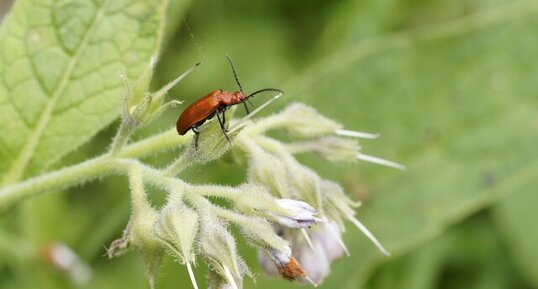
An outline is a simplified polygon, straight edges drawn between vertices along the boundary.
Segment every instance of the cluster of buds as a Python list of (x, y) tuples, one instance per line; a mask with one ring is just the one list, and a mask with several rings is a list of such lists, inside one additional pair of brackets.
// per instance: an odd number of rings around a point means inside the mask
[[(180, 155), (178, 160), (162, 171), (139, 164), (134, 165), (129, 174), (130, 188), (132, 196), (132, 215), (123, 236), (112, 243), (107, 252), (108, 257), (114, 257), (132, 248), (140, 251), (146, 263), (150, 284), (153, 289), (163, 254), (169, 253), (186, 266), (194, 288), (198, 288), (192, 267), (201, 259), (209, 266), (209, 288), (243, 288), (243, 277), (253, 275), (239, 254), (234, 235), (230, 231), (231, 224), (239, 229), (245, 240), (259, 251), (260, 263), (265, 271), (291, 281), (308, 282), (316, 286), (329, 274), (331, 262), (349, 252), (341, 238), (348, 220), (361, 231), (385, 254), (389, 254), (377, 239), (355, 216), (355, 209), (361, 204), (350, 199), (337, 183), (321, 178), (316, 172), (297, 161), (293, 154), (305, 152), (313, 152), (330, 161), (352, 161), (365, 160), (402, 169), (399, 164), (362, 154), (356, 138), (374, 138), (378, 135), (344, 130), (341, 125), (323, 116), (312, 108), (302, 104), (293, 104), (279, 113), (253, 121), (251, 117), (260, 109), (281, 95), (279, 94), (243, 119), (233, 120), (234, 109), (228, 110), (226, 118), (232, 120), (227, 130), (229, 139), (225, 138), (218, 123), (212, 119), (199, 128), (199, 144), (188, 147)], [(177, 177), (183, 168), (193, 163), (204, 163), (218, 158), (227, 153), (234, 162), (248, 167), (247, 181), (238, 187), (189, 184)], [(126, 100), (124, 121), (141, 109), (147, 113), (157, 94), (147, 94), (133, 106), (130, 98)], [(167, 202), (160, 209), (150, 204), (146, 195), (146, 186), (151, 186), (168, 194)], [(291, 142), (286, 143), (266, 135), (267, 131), (281, 129), (290, 136)], [(140, 94), (134, 88), (129, 95)], [(216, 198), (225, 202), (214, 202)]]
[[(330, 161), (342, 161), (346, 162), (364, 160), (400, 169), (405, 168), (399, 164), (361, 153), (356, 138), (376, 138), (378, 134), (373, 134), (344, 130), (341, 125), (321, 115), (311, 107), (299, 103), (291, 105), (282, 112), (259, 120), (244, 129), (237, 139), (237, 150), (241, 150), (247, 157), (248, 167), (248, 183), (266, 186), (274, 197), (302, 201), (311, 205), (312, 211), (302, 207), (303, 212), (315, 213), (315, 219), (311, 219), (312, 223), (298, 223), (305, 226), (294, 226), (288, 223), (281, 222), (274, 225), (276, 232), (289, 242), (293, 254), (312, 282), (320, 284), (330, 272), (330, 263), (344, 254), (350, 254), (341, 237), (345, 227), (345, 221), (349, 221), (365, 234), (383, 254), (390, 255), (373, 234), (355, 217), (355, 209), (362, 203), (351, 200), (337, 183), (322, 178), (315, 172), (297, 161), (293, 154), (305, 152), (313, 152)], [(278, 262), (275, 271), (273, 258), (260, 252), (260, 261), (265, 271), (270, 274), (279, 274), (286, 278)], [(268, 137), (265, 133), (273, 129), (280, 129), (285, 131), (293, 142), (284, 143), (276, 139)], [(302, 210), (289, 204), (287, 207), (295, 211)]]
[(185, 72), (174, 79), (160, 89), (154, 92), (150, 92), (149, 88), (158, 57), (154, 56), (139, 77), (131, 83), (124, 74), (120, 75), (124, 83), (125, 91), (121, 117), (122, 122), (109, 151), (113, 154), (117, 153), (128, 141), (131, 135), (138, 129), (150, 123), (168, 109), (170, 109), (182, 103), (176, 100), (172, 100), (168, 102), (164, 102), (165, 97), (170, 90), (194, 70), (200, 63), (196, 64)]
[(149, 87), (158, 58), (154, 56), (148, 65), (139, 77), (131, 84), (127, 78), (123, 75), (121, 76), (124, 82), (125, 89), (125, 93), (122, 114), (122, 123), (126, 123), (130, 126), (134, 127), (146, 125), (157, 117), (168, 108), (181, 104), (180, 101), (174, 100), (164, 103), (164, 99), (168, 91), (171, 89), (189, 74), (191, 73), (193, 69), (202, 63), (198, 63), (155, 92), (149, 92)]

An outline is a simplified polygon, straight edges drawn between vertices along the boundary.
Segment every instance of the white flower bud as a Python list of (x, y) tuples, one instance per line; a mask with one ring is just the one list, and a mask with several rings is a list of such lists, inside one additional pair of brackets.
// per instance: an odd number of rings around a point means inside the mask
[(268, 214), (279, 224), (290, 228), (304, 228), (309, 227), (316, 223), (322, 221), (314, 216), (318, 213), (314, 208), (308, 204), (304, 202), (290, 199), (277, 199), (276, 203), (291, 214), (287, 215), (282, 215), (269, 212)]
[(234, 203), (237, 210), (252, 215), (264, 215), (268, 212), (272, 212), (284, 214), (288, 212), (276, 203), (276, 198), (269, 194), (267, 187), (258, 185), (251, 184), (247, 183), (238, 187), (239, 194), (233, 198)]

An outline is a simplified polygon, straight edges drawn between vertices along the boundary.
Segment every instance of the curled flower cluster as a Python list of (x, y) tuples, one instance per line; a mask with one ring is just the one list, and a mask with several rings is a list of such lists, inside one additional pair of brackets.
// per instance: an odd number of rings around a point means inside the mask
[[(122, 237), (112, 243), (107, 252), (108, 257), (115, 257), (130, 249), (139, 250), (146, 264), (148, 275), (152, 289), (164, 254), (170, 254), (186, 267), (194, 287), (198, 287), (192, 268), (201, 259), (209, 266), (209, 288), (242, 288), (244, 276), (252, 276), (251, 271), (239, 254), (234, 235), (230, 231), (231, 224), (237, 227), (247, 242), (258, 249), (261, 263), (266, 272), (279, 275), (288, 280), (319, 284), (329, 273), (330, 263), (348, 251), (341, 237), (346, 221), (351, 221), (385, 254), (389, 254), (368, 229), (355, 218), (355, 209), (360, 203), (352, 201), (338, 184), (322, 178), (311, 169), (298, 162), (293, 154), (311, 151), (331, 161), (367, 160), (399, 168), (398, 164), (362, 154), (354, 137), (376, 138), (376, 135), (343, 130), (341, 125), (321, 115), (312, 108), (302, 104), (293, 104), (279, 113), (254, 121), (250, 119), (258, 110), (237, 121), (232, 120), (228, 132), (230, 143), (223, 135), (218, 122), (211, 120), (199, 128), (199, 143), (186, 148), (173, 163), (162, 171), (136, 162), (128, 162), (132, 209), (131, 217)], [(187, 167), (195, 163), (204, 163), (218, 158), (228, 152), (233, 160), (248, 167), (248, 175), (245, 183), (237, 187), (189, 184), (177, 177)], [(152, 93), (135, 101), (127, 95), (124, 121), (143, 124), (148, 114), (152, 117), (156, 111), (162, 110), (161, 106), (151, 109)], [(160, 208), (156, 208), (147, 200), (146, 189), (149, 185), (168, 194), (167, 202)], [(287, 143), (267, 136), (267, 132), (275, 129), (284, 130), (293, 142)], [(213, 203), (215, 197), (226, 200), (226, 206)], [(143, 107), (140, 119), (133, 113)], [(226, 117), (231, 120), (234, 110), (230, 109)], [(158, 92), (160, 98), (171, 86)], [(122, 138), (122, 142), (127, 142), (128, 136)], [(276, 99), (278, 95), (262, 107)]]
[[(364, 158), (356, 141), (348, 137), (358, 137), (375, 138), (376, 135), (343, 130), (339, 124), (317, 113), (314, 109), (303, 104), (292, 104), (282, 112), (260, 120), (245, 129), (237, 139), (238, 145), (249, 157), (248, 176), (248, 183), (266, 186), (275, 198), (299, 200), (312, 205), (312, 211), (280, 201), (290, 210), (298, 212), (303, 211), (312, 214), (311, 223), (298, 223), (304, 226), (291, 223), (279, 222), (274, 225), (278, 235), (289, 241), (293, 254), (313, 283), (320, 283), (330, 273), (330, 263), (345, 253), (350, 254), (341, 238), (346, 220), (351, 222), (369, 238), (385, 255), (390, 255), (387, 251), (368, 229), (355, 217), (355, 209), (361, 204), (350, 199), (344, 192), (341, 186), (334, 182), (323, 179), (311, 169), (298, 162), (292, 154), (311, 151), (328, 160), (335, 161), (355, 161)], [(260, 252), (260, 261), (264, 270), (270, 274), (280, 273), (284, 277), (279, 266), (270, 255)], [(283, 129), (294, 142), (285, 144), (264, 134), (270, 129)], [(369, 160), (399, 168), (403, 168), (399, 164), (368, 156)], [(278, 270), (274, 269), (271, 263), (275, 263)]]

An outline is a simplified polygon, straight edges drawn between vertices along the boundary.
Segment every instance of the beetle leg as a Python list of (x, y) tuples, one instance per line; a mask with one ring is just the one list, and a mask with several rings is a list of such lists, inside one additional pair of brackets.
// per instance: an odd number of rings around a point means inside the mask
[(245, 101), (243, 101), (243, 104), (246, 111), (247, 116), (250, 112), (247, 105)]
[(228, 132), (228, 130), (225, 125), (226, 124), (225, 113), (225, 112), (227, 109), (225, 106), (222, 110), (222, 118), (223, 128), (225, 132)]
[[(221, 112), (217, 112), (217, 116), (219, 123), (221, 127), (221, 129), (224, 135), (228, 141), (228, 142), (232, 142), (231, 141), (229, 137), (226, 132), (225, 125), (224, 127), (225, 121), (225, 114), (223, 109)], [(221, 120), (220, 113), (222, 113), (222, 117), (223, 117)]]
[(217, 116), (219, 123), (220, 126), (222, 131), (224, 132), (224, 123), (220, 116), (220, 112), (217, 112)]
[(195, 145), (195, 149), (198, 150), (198, 146), (199, 132), (197, 129), (197, 127), (192, 127), (192, 130), (195, 135), (194, 138)]
[(228, 132), (228, 129), (226, 127), (226, 123), (225, 112), (227, 109), (227, 107), (222, 107), (218, 109), (217, 114), (217, 116), (220, 112), (222, 115), (222, 122), (219, 117), (219, 124), (221, 121), (221, 128), (224, 132)]

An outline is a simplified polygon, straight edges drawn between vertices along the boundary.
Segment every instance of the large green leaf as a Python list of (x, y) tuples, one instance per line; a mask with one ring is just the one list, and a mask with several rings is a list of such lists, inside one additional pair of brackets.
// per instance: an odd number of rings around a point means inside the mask
[(528, 288), (514, 277), (514, 265), (509, 259), (501, 241), (486, 211), (473, 216), (464, 222), (448, 229), (444, 234), (417, 250), (397, 258), (379, 268), (374, 274), (367, 287), (376, 289), (389, 288), (412, 289), (445, 288), (482, 288), (486, 289), (519, 288)]
[(86, 1), (18, 0), (0, 28), (0, 128), (0, 172), (3, 184), (13, 183), (52, 164), (67, 153), (82, 144), (118, 116), (123, 90), (120, 73), (136, 76), (148, 62), (151, 55), (157, 52), (162, 30), (163, 17), (166, 1), (105, 0)]
[(508, 244), (513, 257), (528, 279), (535, 287), (538, 287), (538, 249), (536, 245), (538, 244), (538, 231), (536, 223), (538, 219), (538, 212), (536, 208), (538, 201), (538, 195), (536, 191), (538, 184), (538, 177), (534, 181), (521, 188), (519, 193), (508, 197), (503, 201), (494, 207), (495, 218), (501, 229)]
[[(460, 19), (466, 16), (484, 12), (496, 8), (506, 2), (501, 0), (491, 0), (469, 1), (463, 0), (441, 1), (423, 0), (413, 1), (386, 0), (382, 1), (349, 0), (340, 2), (329, 12), (329, 21), (321, 39), (321, 47), (328, 51), (334, 46), (347, 45), (376, 36), (398, 31), (406, 31), (411, 29), (430, 26)], [(526, 0), (516, 0), (509, 3), (522, 2)]]
[[(538, 93), (535, 88), (538, 66), (537, 52), (538, 6), (534, 1), (475, 15), (438, 27), (412, 33), (401, 34), (370, 41), (336, 52), (302, 77), (298, 86), (296, 78), (289, 82), (286, 91), (303, 96), (305, 101), (314, 104), (321, 111), (337, 118), (348, 127), (382, 132), (382, 139), (364, 144), (365, 153), (392, 158), (409, 165), (405, 173), (392, 173), (382, 168), (374, 168), (370, 165), (359, 165), (366, 170), (360, 173), (354, 168), (344, 168), (345, 174), (351, 179), (367, 176), (366, 184), (371, 187), (376, 183), (376, 195), (359, 212), (359, 216), (395, 255), (403, 254), (420, 246), (445, 231), (448, 226), (497, 201), (506, 195), (519, 192), (538, 177), (538, 130), (536, 126)], [(335, 264), (333, 274), (321, 288), (360, 288), (378, 263), (386, 261), (365, 238), (355, 231), (349, 231), (346, 235), (353, 256)], [(332, 167), (319, 165), (324, 175), (335, 176)]]

